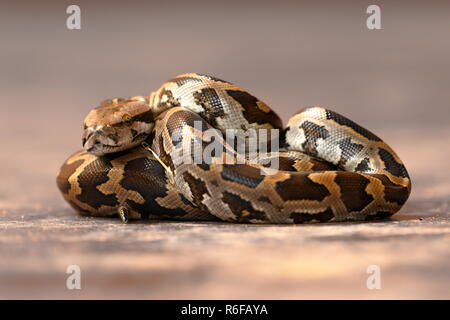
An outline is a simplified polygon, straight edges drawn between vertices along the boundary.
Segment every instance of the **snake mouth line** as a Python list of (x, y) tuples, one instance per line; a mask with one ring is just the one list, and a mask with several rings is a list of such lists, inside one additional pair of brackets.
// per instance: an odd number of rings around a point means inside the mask
[[(108, 145), (102, 144), (102, 148), (109, 149), (116, 149), (121, 147), (122, 146), (118, 146)], [(96, 149), (97, 148), (95, 144), (94, 146), (91, 147), (85, 150), (88, 152), (90, 152)]]

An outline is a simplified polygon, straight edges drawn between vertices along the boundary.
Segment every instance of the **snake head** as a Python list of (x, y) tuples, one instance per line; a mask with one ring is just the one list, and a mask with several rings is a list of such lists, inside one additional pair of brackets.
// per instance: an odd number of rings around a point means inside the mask
[(134, 97), (129, 99), (125, 99), (119, 98), (103, 101), (100, 106), (90, 111), (84, 121), (84, 129), (82, 139), (83, 148), (88, 152), (98, 156), (128, 149), (138, 145), (147, 138), (154, 126), (154, 118), (148, 103), (144, 97)]

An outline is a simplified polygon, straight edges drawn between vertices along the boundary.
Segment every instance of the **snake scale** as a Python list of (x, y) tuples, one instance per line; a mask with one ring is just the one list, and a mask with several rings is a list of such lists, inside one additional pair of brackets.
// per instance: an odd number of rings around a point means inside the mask
[[(304, 223), (384, 219), (397, 212), (408, 199), (411, 189), (411, 182), (404, 164), (392, 149), (377, 136), (342, 115), (322, 107), (308, 107), (293, 115), (284, 129), (278, 115), (266, 104), (246, 91), (229, 82), (210, 76), (192, 73), (180, 75), (168, 81), (150, 95), (106, 100), (88, 114), (84, 122), (83, 143), (84, 149), (73, 154), (64, 162), (57, 175), (57, 185), (65, 200), (80, 214), (94, 216), (120, 216), (124, 223), (131, 219), (214, 220), (245, 223)], [(265, 133), (266, 140), (261, 145), (258, 139), (257, 151), (267, 149), (259, 159), (251, 158), (247, 148), (249, 143), (248, 136), (243, 139), (246, 153), (239, 152), (228, 140), (229, 128), (242, 132)], [(192, 147), (201, 154), (211, 147), (212, 141), (215, 148), (208, 159), (193, 160), (192, 152), (180, 155), (179, 145)], [(278, 150), (272, 150), (269, 142), (279, 144)], [(268, 171), (269, 164), (277, 164), (276, 170)]]

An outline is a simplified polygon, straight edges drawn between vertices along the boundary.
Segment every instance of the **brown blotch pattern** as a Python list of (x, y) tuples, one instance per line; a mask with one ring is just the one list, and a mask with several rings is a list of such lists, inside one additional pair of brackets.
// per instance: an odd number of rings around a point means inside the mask
[(145, 201), (142, 205), (129, 199), (126, 200), (127, 204), (133, 209), (140, 213), (145, 220), (151, 213), (155, 215), (161, 214), (168, 215), (181, 216), (187, 213), (180, 209), (170, 209), (161, 207), (156, 201), (157, 198), (166, 196), (167, 192), (167, 180), (165, 176), (165, 170), (158, 161), (144, 157), (130, 160), (125, 166), (123, 179), (120, 181), (120, 185), (127, 190), (132, 190), (138, 192)]
[(260, 174), (260, 169), (246, 164), (233, 164), (229, 165), (225, 164), (221, 173), (221, 176), (224, 180), (231, 181), (241, 184), (251, 188), (255, 188), (264, 180), (264, 176)]
[(391, 153), (386, 150), (382, 148), (380, 148), (379, 153), (380, 159), (384, 162), (385, 166), (385, 170), (396, 176), (402, 177), (405, 178), (409, 178), (408, 172), (407, 171), (403, 164), (396, 161), (396, 160)]
[(243, 199), (239, 196), (225, 191), (222, 198), (223, 202), (226, 203), (235, 216), (236, 214), (238, 222), (248, 222), (253, 219), (260, 220), (267, 220), (266, 214), (262, 211), (257, 210), (253, 208), (252, 204), (248, 201)]
[(311, 200), (322, 201), (326, 197), (330, 195), (329, 191), (324, 185), (317, 183), (313, 182), (306, 174), (293, 172), (290, 178), (276, 183), (276, 188), (277, 192), (284, 201), (295, 200)]
[(331, 220), (334, 216), (333, 211), (329, 208), (325, 210), (326, 211), (315, 213), (301, 213), (295, 212), (291, 213), (290, 218), (294, 219), (294, 223), (298, 224), (305, 223), (313, 221), (325, 222)]
[(306, 140), (302, 145), (302, 147), (305, 151), (314, 156), (317, 156), (317, 140), (320, 138), (325, 139), (329, 137), (329, 133), (324, 126), (320, 126), (316, 124), (309, 121), (305, 121), (300, 125), (300, 129), (303, 129)]
[(174, 107), (180, 106), (180, 102), (176, 99), (174, 97), (172, 91), (165, 89), (164, 89), (159, 92), (159, 96), (158, 97), (160, 102), (163, 98), (164, 97), (166, 97), (165, 101), (161, 102), (158, 104), (158, 108), (164, 110), (169, 108)]
[[(186, 125), (197, 129), (201, 131), (205, 131), (210, 128), (211, 128), (206, 121), (197, 114), (192, 111), (185, 109), (180, 108), (171, 114), (169, 118), (166, 122), (166, 126), (169, 133), (172, 138), (176, 131), (181, 129)], [(158, 119), (163, 119), (165, 114), (162, 114)]]
[(202, 202), (203, 199), (205, 194), (209, 194), (206, 184), (200, 179), (198, 179), (186, 171), (183, 174), (184, 181), (188, 184), (192, 194), (193, 195), (194, 203), (205, 211), (208, 212), (207, 208)]
[(355, 169), (355, 172), (368, 172), (370, 168), (369, 169), (369, 165), (370, 161), (369, 158), (365, 158), (359, 163), (358, 164)]
[(385, 176), (380, 174), (373, 174), (373, 176), (377, 178), (381, 181), (385, 188), (384, 191), (384, 197), (386, 201), (391, 202), (398, 203), (396, 204), (402, 205), (406, 202), (409, 196), (409, 191), (406, 187), (395, 184), (389, 180), (390, 179)]
[(112, 166), (111, 162), (105, 157), (100, 157), (88, 165), (78, 177), (78, 182), (82, 193), (75, 197), (80, 201), (88, 204), (95, 209), (99, 209), (103, 205), (114, 207), (114, 206), (119, 205), (115, 194), (106, 195), (97, 189), (98, 186), (108, 181), (108, 173)]
[(255, 97), (247, 92), (239, 90), (226, 90), (227, 94), (231, 96), (235, 100), (244, 108), (243, 112), (244, 116), (249, 123), (266, 124), (271, 124), (273, 128), (282, 129), (282, 122), (278, 115), (273, 111), (269, 109), (271, 111), (267, 112), (263, 111), (256, 102), (263, 103)]
[(338, 163), (338, 166), (342, 168), (347, 162), (350, 159), (359, 153), (364, 147), (363, 145), (357, 144), (352, 142), (350, 137), (349, 137), (339, 141), (338, 144), (341, 150), (341, 157)]
[(343, 126), (346, 126), (350, 128), (359, 134), (368, 139), (374, 141), (381, 141), (381, 139), (367, 129), (363, 128), (354, 122), (347, 118), (335, 112), (330, 110), (326, 110), (326, 115), (327, 119), (332, 120), (333, 120), (337, 123)]
[(348, 212), (359, 212), (361, 211), (374, 200), (373, 196), (367, 193), (365, 190), (367, 186), (370, 182), (370, 180), (360, 175), (348, 172), (340, 172), (335, 179), (335, 183), (340, 187), (341, 193), (341, 197), (342, 201), (346, 207)]
[(84, 163), (85, 160), (81, 159), (73, 162), (74, 163), (68, 164), (66, 161), (64, 164), (61, 168), (57, 177), (57, 185), (60, 190), (63, 194), (67, 194), (70, 190), (71, 186), (69, 179), (74, 173), (79, 166)]
[(200, 90), (193, 93), (194, 100), (196, 104), (201, 105), (204, 111), (199, 114), (209, 122), (212, 126), (217, 127), (217, 118), (221, 118), (225, 116), (225, 113), (219, 96), (215, 90), (211, 88), (206, 88)]

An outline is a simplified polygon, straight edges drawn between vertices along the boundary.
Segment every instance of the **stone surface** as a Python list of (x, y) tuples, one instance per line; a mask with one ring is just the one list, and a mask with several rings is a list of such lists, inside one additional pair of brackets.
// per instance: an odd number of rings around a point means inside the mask
[[(449, 298), (449, 268), (450, 220), (448, 203), (428, 203), (428, 209), (411, 204), (406, 207), (408, 214), (400, 214), (391, 220), (382, 222), (312, 225), (250, 225), (219, 223), (161, 222), (136, 222), (125, 226), (117, 219), (100, 219), (80, 217), (66, 208), (41, 208), (5, 211), (0, 214), (0, 298), (147, 298), (258, 299), (365, 298), (372, 299)], [(66, 267), (77, 264), (81, 268), (82, 290), (66, 290)], [(381, 290), (367, 290), (367, 267), (376, 264), (381, 270)]]

